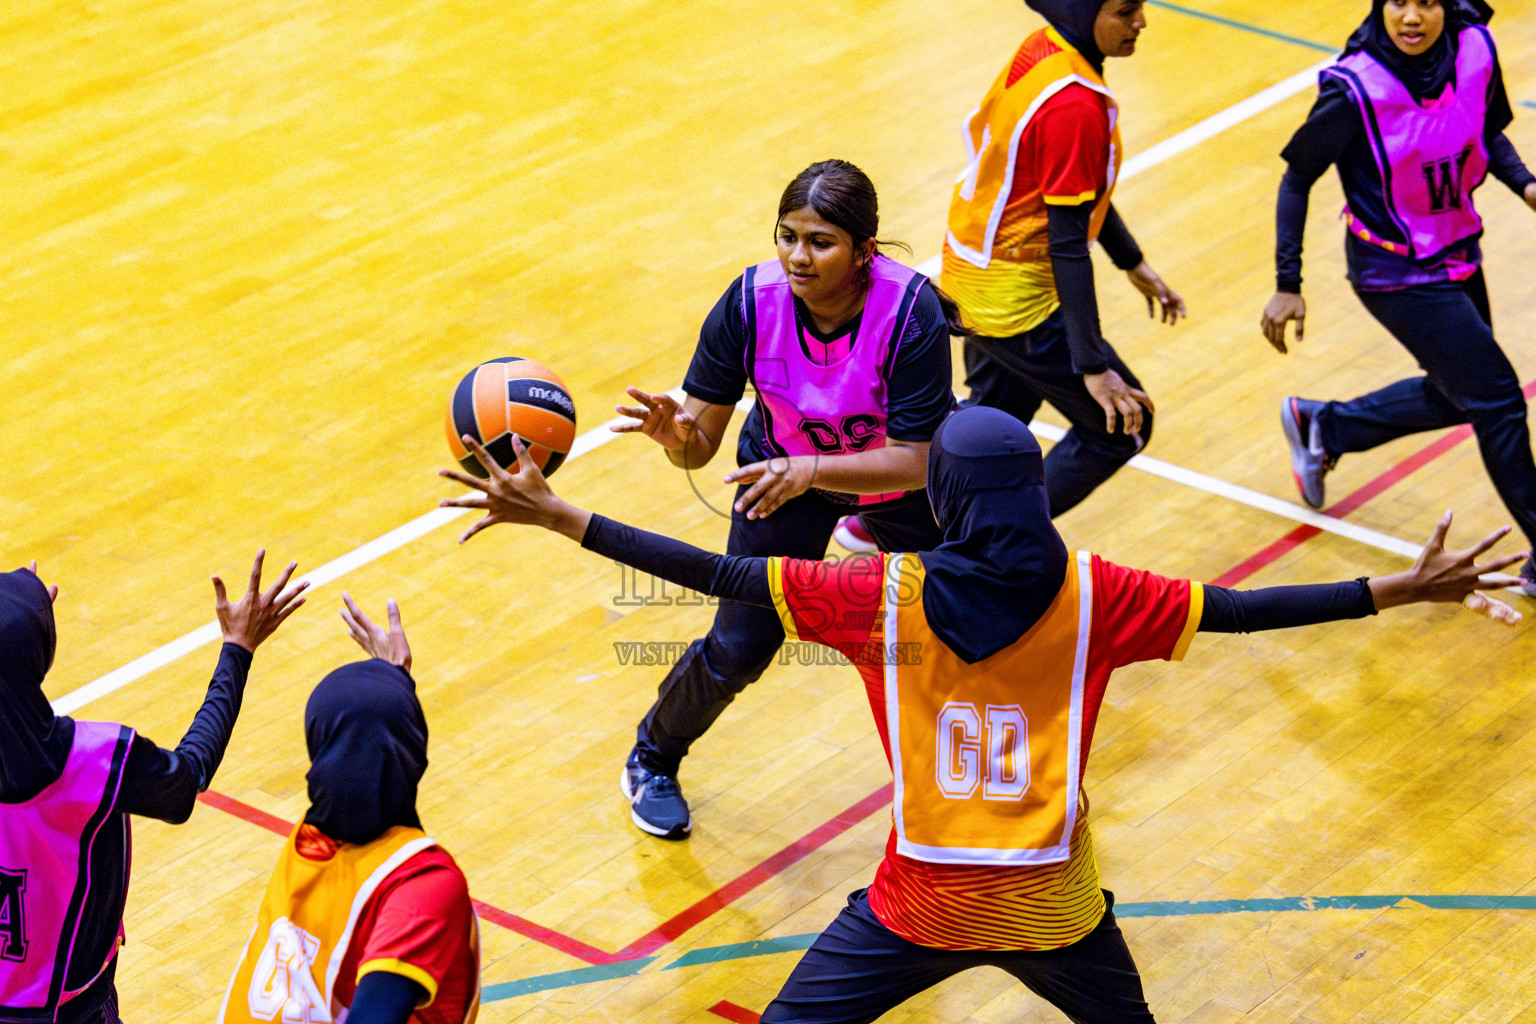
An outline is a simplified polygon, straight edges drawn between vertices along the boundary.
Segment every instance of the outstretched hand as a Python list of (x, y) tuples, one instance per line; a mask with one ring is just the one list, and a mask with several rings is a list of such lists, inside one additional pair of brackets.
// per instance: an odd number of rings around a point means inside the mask
[(395, 599), (388, 600), (386, 606), (388, 625), (387, 630), (370, 620), (346, 592), (342, 595), (344, 606), (340, 614), (349, 628), (351, 637), (370, 657), (384, 660), (409, 672), (412, 664), (412, 655), (408, 641), (403, 631), (399, 609)]
[(458, 482), (480, 493), (440, 501), (440, 507), (482, 508), (488, 513), (460, 537), (461, 544), (488, 527), (501, 523), (536, 525), (565, 535), (580, 542), (592, 515), (572, 506), (555, 495), (520, 439), (514, 435), (512, 441), (517, 458), (517, 470), (510, 472), (498, 465), (479, 442), (465, 434), (462, 441), (487, 471), (488, 477), (482, 480), (455, 470), (441, 470), (438, 475)]
[(218, 576), (212, 577), (216, 598), (216, 612), (224, 642), (235, 644), (252, 653), (285, 622), (287, 618), (306, 602), (300, 595), (310, 586), (306, 580), (289, 587), (288, 583), (297, 567), (296, 561), (289, 563), (269, 590), (261, 591), (261, 576), (265, 553), (263, 548), (255, 556), (247, 590), (237, 603), (230, 604), (224, 583)]
[(1499, 557), (1480, 565), (1475, 560), (1509, 534), (1511, 526), (1502, 527), (1470, 548), (1456, 551), (1447, 551), (1444, 544), (1454, 515), (1448, 510), (1435, 528), (1413, 567), (1405, 572), (1371, 579), (1369, 583), (1377, 609), (1418, 602), (1465, 602), (1469, 608), (1497, 621), (1511, 625), (1521, 620), (1520, 614), (1507, 605), (1479, 592), (1518, 584), (1519, 580), (1502, 572), (1529, 557), (1529, 551)]
[(682, 452), (687, 448), (697, 428), (696, 417), (682, 408), (672, 396), (666, 393), (650, 394), (632, 386), (625, 389), (630, 397), (641, 404), (637, 406), (618, 405), (614, 408), (620, 414), (638, 422), (619, 423), (611, 426), (610, 431), (617, 433), (642, 433), (670, 451)]

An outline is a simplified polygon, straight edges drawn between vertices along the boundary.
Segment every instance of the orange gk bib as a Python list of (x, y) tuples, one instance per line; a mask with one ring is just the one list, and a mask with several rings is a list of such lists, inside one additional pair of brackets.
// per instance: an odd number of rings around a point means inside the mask
[(885, 711), (895, 779), (894, 820), (899, 854), (929, 863), (977, 865), (1040, 865), (1067, 861), (1079, 806), (1084, 678), (1092, 614), (1091, 555), (1077, 551), (1058, 595), (1042, 618), (1016, 643), (975, 664), (967, 664), (930, 630), (922, 605), (924, 571), (917, 554), (891, 555), (886, 566), (885, 642), (921, 654), (912, 659), (889, 659), (885, 669)]
[[(279, 1022), (283, 1024), (327, 1024), (343, 1018), (345, 1009), (332, 995), (358, 919), (370, 896), (386, 878), (412, 856), (437, 844), (417, 828), (393, 827), (372, 843), (361, 845), (343, 844), (328, 861), (312, 861), (297, 852), (297, 826), (279, 859), (262, 904), (256, 926), (230, 984), (219, 1018), (220, 1024)], [(477, 991), (466, 1017), (466, 1024), (474, 1020), (479, 1002)]]
[[(1106, 97), (1111, 136), (1106, 184), (1092, 211), (1089, 239), (1096, 239), (1108, 211), (1122, 158), (1117, 104), (1101, 75), (1053, 29), (1045, 29), (1045, 35), (1058, 51), (1043, 57), (1009, 86), (1011, 67), (1004, 69), (967, 122), (963, 133), (969, 160), (956, 182), (948, 218), (947, 244), (958, 257), (985, 271), (994, 257), (994, 244), (1012, 193), (1020, 139), (1026, 126), (1045, 101), (1073, 83), (1081, 85)], [(1003, 255), (1009, 262), (1036, 262), (1050, 258), (1042, 229), (1037, 243)], [(1044, 207), (1037, 211), (1043, 225)]]

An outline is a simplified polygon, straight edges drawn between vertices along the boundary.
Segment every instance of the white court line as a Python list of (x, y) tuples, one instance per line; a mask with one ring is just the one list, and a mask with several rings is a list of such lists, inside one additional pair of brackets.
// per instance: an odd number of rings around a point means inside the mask
[[(1373, 546), (1412, 558), (1418, 555), (1420, 546), (1316, 513), (1303, 507), (1145, 456), (1137, 456), (1127, 464), (1143, 471)], [(1301, 92), (1315, 83), (1318, 71), (1332, 62), (1330, 58), (1274, 85), (1125, 160), (1119, 180), (1132, 178)], [(51, 702), (56, 714), (69, 714), (221, 638), (216, 621), (203, 626)], [(392, 552), (468, 513), (467, 509), (437, 508), (302, 576), (315, 589)], [(574, 460), (619, 437), (607, 428), (625, 419), (619, 416), (577, 437), (567, 461)], [(1060, 440), (1061, 429), (1036, 421), (1030, 427), (1048, 440)], [(916, 268), (931, 277), (939, 273), (941, 257), (935, 256)], [(744, 399), (737, 407), (749, 408), (751, 399)]]

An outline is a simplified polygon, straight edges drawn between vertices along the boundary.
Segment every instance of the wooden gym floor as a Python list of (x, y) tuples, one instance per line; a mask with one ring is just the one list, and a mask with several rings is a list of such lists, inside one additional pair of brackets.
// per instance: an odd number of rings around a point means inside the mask
[[(444, 495), (442, 410), (454, 381), (481, 359), (513, 353), (546, 361), (572, 386), (585, 430), (599, 428), (628, 383), (659, 390), (679, 383), (704, 314), (742, 265), (769, 257), (777, 193), (809, 161), (842, 155), (869, 170), (883, 196), (883, 234), (936, 254), (964, 117), (1037, 19), (1013, 0), (891, 0), (884, 3), (377, 2), (127, 0), (110, 5), (20, 0), (0, 20), (8, 87), (0, 108), (0, 157), (10, 197), (0, 214), (1, 553), (11, 567), (35, 556), (62, 592), (50, 695), (78, 716), (126, 721), (168, 746), (188, 724), (212, 668), (210, 572), (239, 576), (257, 547), (324, 573), (310, 605), (258, 654), (240, 724), (206, 804), (180, 829), (140, 822), (120, 982), (126, 1019), (201, 1022), (213, 1017), (286, 829), (305, 809), (302, 704), (323, 673), (356, 655), (336, 613), (343, 587), (376, 614), (391, 595), (402, 603), (433, 738), (422, 818), (462, 864), (484, 908), (486, 1022), (753, 1020), (811, 937), (874, 872), (888, 827), (886, 770), (856, 675), (848, 668), (776, 665), (697, 746), (682, 775), (698, 824), (688, 843), (657, 842), (631, 828), (615, 777), (663, 669), (624, 662), (625, 644), (688, 641), (707, 627), (708, 607), (636, 599), (636, 582), (556, 537), (501, 527), (462, 549), (431, 507)], [(1100, 860), (1162, 1022), (1536, 1021), (1536, 679), (1529, 623), (1509, 631), (1450, 607), (1275, 635), (1199, 639), (1186, 663), (1124, 670), (1112, 685), (1089, 774)], [(1370, 320), (1343, 282), (1336, 182), (1315, 190), (1307, 255), (1308, 341), (1279, 358), (1255, 329), (1272, 284), (1272, 214), (1279, 150), (1309, 106), (1310, 88), (1270, 90), (1327, 57), (1360, 19), (1364, 1), (1153, 3), (1138, 56), (1109, 66), (1133, 163), (1116, 199), (1155, 267), (1189, 300), (1191, 321), (1172, 330), (1150, 324), (1131, 289), (1100, 262), (1104, 328), (1157, 398), (1160, 420), (1147, 460), (1059, 522), (1070, 543), (1164, 573), (1259, 586), (1393, 571), (1447, 505), (1463, 542), (1507, 520), (1465, 431), (1413, 438), (1346, 460), (1330, 478), (1331, 515), (1308, 517), (1296, 502), (1275, 411), (1283, 394), (1344, 398), (1413, 372), (1409, 357)], [(647, 442), (624, 437), (572, 460), (555, 484), (579, 504), (710, 547), (724, 545), (722, 465), (696, 476), (704, 502)], [(1496, 182), (1480, 192), (1496, 327), (1524, 382), (1536, 382), (1536, 218)], [(977, 971), (892, 1012), (890, 1021), (1049, 1021), (1061, 1017), (1000, 974)], [(1536, 3), (1505, 1), (1494, 24), (1517, 117), (1510, 137), (1536, 159)]]

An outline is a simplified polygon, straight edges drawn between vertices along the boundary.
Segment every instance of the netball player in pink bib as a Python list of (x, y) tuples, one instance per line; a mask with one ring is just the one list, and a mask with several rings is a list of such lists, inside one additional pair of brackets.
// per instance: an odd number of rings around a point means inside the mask
[[(877, 196), (867, 175), (843, 160), (816, 163), (797, 175), (782, 194), (775, 230), (778, 257), (749, 267), (730, 286), (707, 317), (684, 383), (685, 402), (628, 388), (637, 405), (618, 409), (639, 421), (613, 429), (646, 434), (662, 446), (674, 467), (699, 471), (715, 457), (738, 400), (750, 383), (757, 398), (739, 435), (736, 470), (725, 479), (738, 484), (727, 547), (731, 554), (822, 558), (839, 519), (855, 511), (878, 545), (885, 550), (914, 550), (934, 544), (938, 535), (923, 489), (927, 444), (953, 405), (949, 337), (964, 332), (956, 306), (921, 274), (879, 253)], [(682, 758), (742, 689), (762, 675), (786, 638), (772, 610), (723, 599), (708, 636), (693, 643), (663, 681), (620, 777), (634, 824), (652, 834), (677, 840), (688, 835), (693, 821), (676, 779)]]
[[(1483, 226), (1472, 196), (1490, 172), (1536, 210), (1536, 181), (1503, 133), (1513, 118), (1488, 23), (1493, 11), (1480, 0), (1374, 0), (1370, 14), (1349, 41), (1342, 59), (1322, 72), (1317, 102), (1282, 154), (1288, 165), (1280, 187), (1277, 217), (1277, 292), (1263, 311), (1262, 328), (1271, 344), (1284, 353), (1286, 324), (1294, 321), (1299, 343), (1307, 309), (1301, 294), (1301, 253), (1309, 190), (1329, 166), (1336, 166), (1344, 191), (1348, 277), (1365, 307), (1416, 359), (1425, 372), (1346, 402), (1284, 398), (1281, 415), (1298, 489), (1312, 508), (1324, 505), (1324, 478), (1344, 453), (1363, 451), (1409, 434), (1467, 423), (1475, 429), (1483, 462), (1501, 498), (1530, 541), (1536, 544), (1536, 472), (1520, 379), (1493, 334), (1479, 242)], [(1536, 597), (1536, 562), (1521, 569), (1523, 593)]]
[(44, 586), (33, 568), (0, 575), (0, 1022), (7, 1024), (117, 1024), (119, 1018), (114, 981), (129, 874), (131, 813), (178, 824), (188, 820), (197, 794), (207, 787), (221, 761), (238, 714), (253, 653), (301, 603), (306, 583), (287, 586), (296, 564), (289, 564), (269, 591), (259, 588), (263, 554), (258, 552), (247, 591), (237, 603), (228, 603), (222, 582), (215, 576), (216, 610), (225, 643), (203, 704), (176, 750), (166, 751), (125, 725), (77, 721), (55, 715), (41, 687), (53, 660), (56, 637), (52, 603), (58, 589)]

